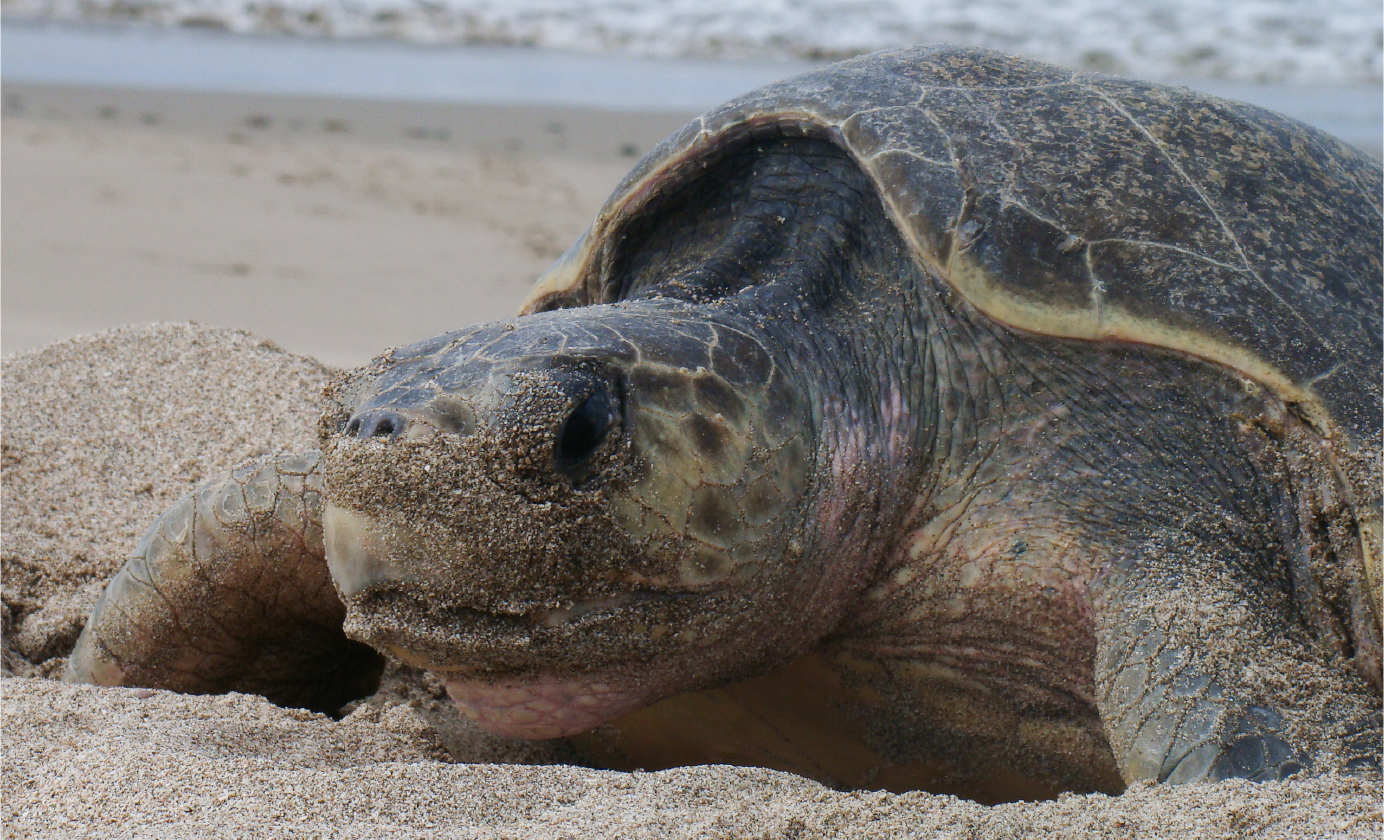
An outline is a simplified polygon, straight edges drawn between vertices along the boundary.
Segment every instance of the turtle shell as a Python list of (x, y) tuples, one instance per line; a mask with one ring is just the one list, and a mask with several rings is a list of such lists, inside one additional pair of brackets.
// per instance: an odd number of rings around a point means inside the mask
[(587, 233), (537, 282), (522, 313), (619, 300), (622, 291), (608, 267), (623, 226), (658, 194), (694, 176), (719, 151), (759, 137), (808, 134), (828, 139), (847, 151), (876, 185), (885, 206), (918, 260), (986, 315), (1013, 328), (1062, 338), (1139, 343), (1175, 350), (1228, 366), (1275, 392), (1323, 438), (1360, 524), (1369, 589), (1379, 592), (1381, 388), (1381, 169), (1377, 161), (1321, 131), (1255, 106), (1152, 83), (1073, 71), (980, 49), (938, 46), (875, 53), (758, 89), (698, 118), (645, 157), (616, 189)]

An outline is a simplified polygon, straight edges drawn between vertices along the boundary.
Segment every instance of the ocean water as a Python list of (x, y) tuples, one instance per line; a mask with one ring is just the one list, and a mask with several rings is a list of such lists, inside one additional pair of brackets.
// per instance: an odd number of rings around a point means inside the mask
[(286, 33), (335, 39), (382, 38), (415, 43), (524, 46), (650, 58), (734, 58), (754, 60), (819, 60), (839, 58), (887, 47), (942, 41), (986, 46), (1067, 66), (1149, 78), (1187, 78), (1302, 85), (1379, 84), (1384, 66), (1384, 10), (1378, 0), (0, 0), (6, 19), (79, 22), (140, 21), (166, 27), (209, 28), (244, 34)]
[(3, 25), (0, 77), (9, 81), (136, 88), (496, 104), (581, 106), (627, 111), (704, 111), (749, 90), (812, 68), (815, 64), (799, 61), (755, 61), (716, 59), (660, 59), (519, 47), (470, 46), (426, 47), (384, 40), (336, 40), (265, 36), (240, 36), (201, 30), (21, 23), (8, 21)]
[[(586, 53), (536, 48), (480, 46), (424, 47), (395, 41), (236, 35), (220, 31), (18, 22), (10, 19), (3, 25), (0, 78), (12, 82), (151, 89), (494, 104), (579, 106), (631, 112), (648, 111), (694, 113), (711, 108), (743, 92), (804, 71), (820, 63), (800, 60), (677, 58), (656, 59), (619, 53)], [(1378, 84), (1269, 84), (1222, 79), (1173, 79), (1168, 80), (1229, 98), (1248, 101), (1313, 124), (1379, 157), (1384, 146), (1384, 92)]]

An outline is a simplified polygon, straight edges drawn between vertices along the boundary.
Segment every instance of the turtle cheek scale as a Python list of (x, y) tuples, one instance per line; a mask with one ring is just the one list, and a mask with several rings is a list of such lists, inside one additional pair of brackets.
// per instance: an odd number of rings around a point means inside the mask
[(749, 581), (771, 566), (781, 565), (783, 535), (797, 524), (795, 516), (806, 488), (810, 447), (803, 442), (812, 434), (800, 419), (809, 416), (798, 395), (773, 372), (761, 388), (737, 388), (713, 370), (672, 368), (657, 364), (640, 364), (631, 371), (630, 399), (636, 417), (631, 442), (642, 462), (653, 465), (613, 505), (612, 510), (624, 530), (639, 540), (677, 546), (678, 561), (670, 582), (692, 589)]

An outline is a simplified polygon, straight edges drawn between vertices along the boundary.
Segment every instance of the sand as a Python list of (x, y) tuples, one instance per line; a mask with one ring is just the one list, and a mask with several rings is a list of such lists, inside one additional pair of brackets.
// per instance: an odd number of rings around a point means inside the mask
[(243, 460), (277, 449), (293, 451), (312, 447), (315, 418), (312, 404), (331, 374), (321, 363), (287, 354), (267, 342), (244, 333), (175, 325), (157, 329), (135, 328), (70, 341), (6, 360), (0, 410), (4, 423), (3, 452), (4, 598), (7, 622), (24, 619), (14, 637), (19, 655), (37, 666), (66, 652), (105, 579), (112, 575), (152, 518), (195, 486)]
[(249, 329), (294, 350), (343, 367), (360, 365), (386, 347), (406, 344), (461, 325), (511, 316), (536, 275), (579, 235), (634, 159), (687, 120), (688, 113), (610, 113), (593, 109), (452, 105), (225, 94), (204, 94), (8, 84), (4, 87), (3, 154), (4, 305), (0, 337), (5, 354), (124, 323), (182, 319)]
[(152, 514), (180, 493), (246, 455), (310, 445), (313, 407), (327, 369), (240, 331), (168, 324), (131, 327), (59, 343), (7, 359), (3, 372), (5, 439), (3, 479), (6, 665), (20, 675), (3, 680), (5, 766), (0, 785), (8, 837), (738, 837), (792, 838), (861, 837), (1378, 837), (1380, 783), (1331, 777), (1290, 783), (1168, 787), (1138, 785), (1119, 797), (1083, 796), (991, 807), (926, 793), (836, 792), (795, 776), (756, 768), (702, 767), (629, 774), (574, 767), (470, 762), (562, 760), (562, 749), (485, 737), (447, 707), (435, 682), (395, 667), (384, 689), (338, 721), (242, 695), (191, 697), (158, 691), (71, 686), (41, 677), (58, 673), (100, 581), (114, 571)]
[[(29, 91), (4, 122), (5, 348), (26, 351), (5, 360), (0, 388), (4, 625), (4, 768), (0, 783), (6, 837), (1025, 837), (1378, 837), (1381, 827), (1379, 782), (1329, 778), (1262, 785), (1136, 786), (1120, 797), (1090, 796), (992, 807), (924, 793), (837, 792), (791, 775), (760, 769), (702, 767), (629, 774), (574, 767), (562, 746), (493, 739), (471, 728), (445, 701), (435, 680), (395, 667), (381, 691), (336, 721), (245, 696), (189, 697), (154, 691), (68, 686), (54, 681), (99, 589), (156, 513), (189, 489), (246, 457), (311, 445), (316, 399), (332, 371), (319, 360), (355, 364), (383, 346), (507, 312), (551, 252), (527, 242), (522, 231), (541, 228), (559, 242), (578, 232), (628, 160), (593, 128), (590, 149), (490, 150), (478, 136), (443, 148), (416, 147), (397, 111), (331, 103), (257, 102), (272, 127), (248, 127), (242, 99), (181, 126), (171, 105), (149, 126), (123, 111), (110, 119), (70, 103), (114, 100), (100, 92)], [(128, 327), (31, 349), (51, 337), (161, 316), (246, 325), (299, 353), (248, 333), (186, 324)], [(377, 136), (291, 127), (291, 120), (340, 111), (367, 117)], [(420, 211), (411, 202), (430, 195), (455, 201), (447, 212)], [(418, 274), (369, 267), (394, 258)], [(319, 165), (333, 175), (295, 181)], [(283, 266), (302, 268), (303, 279), (274, 272)], [(506, 131), (498, 111), (486, 130)]]
[(349, 718), (340, 723), (278, 708), (246, 695), (193, 699), (159, 692), (66, 686), (45, 681), (15, 679), (3, 681), (8, 751), (3, 793), (9, 836), (21, 837), (494, 838), (796, 838), (1241, 838), (1378, 837), (1377, 786), (1332, 779), (1287, 783), (1168, 787), (1141, 785), (1120, 797), (1076, 796), (1039, 804), (1021, 803), (991, 807), (929, 794), (840, 793), (788, 774), (752, 768), (702, 767), (633, 774), (562, 767), (450, 764), (434, 761), (423, 748), (408, 707), (396, 707), (372, 720)]

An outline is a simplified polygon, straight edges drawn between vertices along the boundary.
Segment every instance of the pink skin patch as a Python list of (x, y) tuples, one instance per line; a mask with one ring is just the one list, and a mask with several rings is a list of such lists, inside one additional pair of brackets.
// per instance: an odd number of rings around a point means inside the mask
[(643, 707), (648, 703), (648, 692), (633, 686), (546, 676), (527, 681), (505, 680), (493, 683), (450, 679), (446, 683), (447, 692), (463, 714), (493, 734), (530, 739), (546, 739), (563, 737), (585, 731)]

